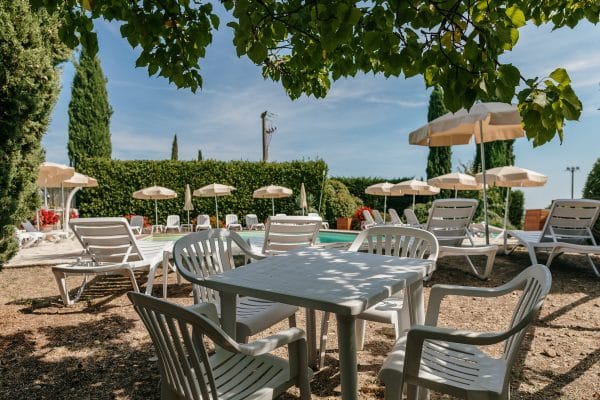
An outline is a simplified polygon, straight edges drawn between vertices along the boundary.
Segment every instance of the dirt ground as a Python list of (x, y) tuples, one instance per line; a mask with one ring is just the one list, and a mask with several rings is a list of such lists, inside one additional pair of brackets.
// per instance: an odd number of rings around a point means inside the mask
[[(66, 308), (61, 305), (50, 266), (39, 267), (5, 268), (0, 275), (0, 399), (159, 399), (159, 371), (148, 335), (125, 296), (130, 287), (127, 281), (117, 278), (95, 279), (86, 291), (82, 300), (73, 307)], [(511, 398), (516, 399), (600, 399), (600, 280), (594, 276), (585, 259), (578, 256), (562, 256), (552, 265), (553, 286), (538, 320), (528, 332), (522, 347), (522, 356), (513, 372)], [(502, 329), (508, 322), (515, 294), (491, 301), (471, 298), (450, 298), (443, 303), (441, 325), (485, 331)], [(391, 327), (369, 322), (365, 349), (358, 354), (360, 399), (383, 399), (383, 387), (377, 379), (377, 374), (386, 355), (394, 343)], [(455, 266), (464, 264), (460, 258), (442, 258), (431, 281), (426, 284), (425, 296), (432, 284), (443, 283), (482, 286), (496, 286), (512, 278), (530, 262), (525, 252), (518, 252), (510, 256), (498, 256), (491, 279), (483, 282)], [(332, 318), (329, 335), (326, 366), (316, 374), (312, 384), (313, 399), (327, 399), (339, 397), (340, 393), (335, 323)], [(169, 278), (169, 299), (181, 304), (192, 304), (189, 284), (178, 286), (172, 273)], [(297, 393), (293, 388), (284, 398), (297, 399)], [(288, 326), (282, 323), (266, 334)], [(299, 317), (299, 327), (304, 326), (302, 313)], [(434, 393), (432, 399), (448, 398)], [(154, 292), (158, 295), (161, 285), (156, 284)]]

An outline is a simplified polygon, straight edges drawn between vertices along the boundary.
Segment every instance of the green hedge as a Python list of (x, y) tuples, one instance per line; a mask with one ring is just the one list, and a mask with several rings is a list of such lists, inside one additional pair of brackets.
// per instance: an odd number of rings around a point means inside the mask
[[(154, 201), (132, 199), (132, 193), (139, 189), (155, 185), (163, 186), (176, 191), (179, 197), (175, 199), (158, 201), (159, 221), (164, 222), (168, 214), (179, 214), (184, 222), (187, 214), (183, 209), (185, 185), (189, 184), (192, 191), (206, 185), (213, 183), (229, 184), (237, 188), (230, 196), (218, 197), (220, 220), (228, 213), (236, 213), (241, 221), (247, 213), (256, 213), (261, 221), (271, 214), (271, 199), (253, 199), (252, 192), (259, 187), (271, 184), (284, 186), (292, 189), (295, 193), (291, 198), (275, 199), (275, 213), (297, 214), (296, 198), (299, 194), (301, 183), (305, 183), (306, 193), (319, 199), (324, 171), (328, 171), (325, 161), (298, 161), (279, 163), (236, 161), (225, 162), (212, 160), (200, 161), (161, 161), (139, 160), (129, 161), (97, 159), (86, 159), (79, 168), (83, 174), (95, 177), (99, 183), (99, 187), (84, 189), (78, 194), (78, 208), (82, 216), (121, 216), (125, 214), (136, 214), (149, 216), (154, 221)], [(194, 211), (189, 212), (191, 217), (201, 213), (215, 215), (214, 198), (205, 198), (193, 197)]]

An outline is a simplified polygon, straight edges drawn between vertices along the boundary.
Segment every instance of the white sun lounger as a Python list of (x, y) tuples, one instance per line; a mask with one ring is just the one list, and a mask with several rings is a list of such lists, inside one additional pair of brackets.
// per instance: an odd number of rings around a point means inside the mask
[(517, 238), (518, 244), (511, 248), (505, 243), (505, 253), (509, 254), (517, 247), (521, 245), (526, 247), (533, 265), (538, 262), (536, 253), (539, 249), (551, 252), (545, 265), (549, 266), (556, 257), (565, 252), (581, 254), (586, 256), (595, 274), (600, 278), (600, 271), (592, 259), (590, 255), (600, 255), (600, 248), (593, 236), (592, 229), (600, 214), (600, 200), (585, 199), (567, 200), (562, 199), (553, 201), (551, 209), (542, 231), (531, 231), (513, 230), (507, 231), (507, 236)]
[[(135, 291), (139, 291), (134, 271), (145, 270), (149, 271), (146, 294), (150, 294), (156, 271), (159, 265), (163, 264), (163, 253), (172, 249), (174, 241), (155, 241), (145, 240), (137, 241), (125, 218), (79, 218), (71, 221), (69, 225), (84, 249), (84, 256), (72, 264), (59, 265), (52, 268), (57, 282), (62, 299), (65, 305), (71, 305), (80, 297), (87, 282), (87, 275), (123, 275), (129, 277)], [(70, 299), (66, 279), (69, 275), (84, 275), (84, 280), (74, 299)], [(168, 273), (164, 269), (163, 274)]]

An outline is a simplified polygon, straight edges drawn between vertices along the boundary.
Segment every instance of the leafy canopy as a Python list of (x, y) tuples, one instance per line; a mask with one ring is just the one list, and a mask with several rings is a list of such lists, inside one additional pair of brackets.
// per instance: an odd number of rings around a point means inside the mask
[[(280, 82), (291, 99), (303, 94), (325, 97), (333, 81), (362, 72), (382, 73), (387, 77), (422, 75), (427, 86), (439, 85), (444, 90), (446, 107), (452, 111), (471, 106), (476, 101), (494, 97), (503, 102), (511, 102), (516, 94), (527, 135), (536, 146), (548, 142), (557, 134), (562, 142), (564, 120), (577, 120), (581, 113), (582, 105), (572, 89), (567, 71), (558, 67), (547, 77), (523, 77), (516, 65), (500, 63), (499, 57), (514, 47), (519, 40), (519, 28), (528, 23), (573, 27), (584, 18), (595, 24), (599, 21), (600, 3), (596, 0), (454, 0), (450, 1), (416, 0), (397, 1), (375, 0), (368, 2), (353, 0), (339, 0), (332, 2), (308, 2), (297, 0), (222, 0), (224, 5), (234, 18), (228, 25), (234, 32), (234, 45), (238, 56), (245, 56), (261, 67), (264, 77)], [(147, 67), (150, 75), (159, 74), (180, 87), (187, 87), (194, 91), (202, 86), (199, 63), (212, 39), (212, 31), (220, 26), (211, 1), (187, 0), (59, 0), (29, 0), (34, 4), (61, 11), (65, 22), (60, 32), (62, 39), (72, 47), (80, 43), (93, 54), (97, 49), (97, 40), (93, 30), (93, 19), (101, 18), (122, 22), (121, 34), (133, 46), (142, 48), (136, 66)]]

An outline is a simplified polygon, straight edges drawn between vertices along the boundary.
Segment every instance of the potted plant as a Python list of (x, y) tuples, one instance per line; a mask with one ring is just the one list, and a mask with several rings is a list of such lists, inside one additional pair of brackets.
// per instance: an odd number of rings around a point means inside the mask
[(346, 186), (341, 182), (337, 180), (329, 180), (326, 185), (325, 190), (327, 215), (331, 217), (335, 217), (336, 227), (337, 229), (350, 230), (352, 225), (352, 218), (357, 207), (357, 203), (355, 199), (351, 194)]

